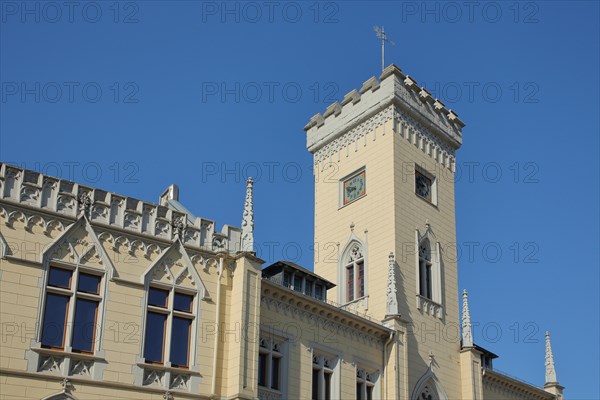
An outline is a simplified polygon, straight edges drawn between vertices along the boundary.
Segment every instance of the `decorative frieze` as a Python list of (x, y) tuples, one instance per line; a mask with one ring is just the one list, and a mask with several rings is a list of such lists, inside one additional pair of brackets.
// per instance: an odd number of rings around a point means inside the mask
[(58, 356), (52, 355), (44, 355), (39, 357), (39, 365), (37, 371), (40, 372), (45, 372), (58, 374), (62, 374), (62, 370), (65, 359), (66, 358)]
[(163, 387), (165, 380), (165, 371), (161, 370), (153, 369), (144, 369), (143, 386), (156, 386)]
[[(414, 145), (442, 166), (451, 170), (455, 171), (455, 150), (450, 146), (439, 139), (420, 123), (413, 118), (402, 112), (393, 104), (384, 109), (325, 145), (314, 153), (315, 168), (323, 170), (327, 163), (337, 161), (342, 157), (347, 157), (358, 148), (359, 144), (367, 145), (369, 135), (376, 141), (376, 130), (381, 126), (385, 127), (388, 122), (393, 120), (394, 132)], [(383, 134), (387, 134), (384, 129)]]
[[(83, 214), (94, 224), (121, 229), (152, 238), (156, 237), (169, 241), (179, 238), (185, 245), (200, 249), (212, 249), (216, 245), (219, 251), (225, 250), (231, 252), (239, 251), (241, 247), (241, 229), (226, 225), (221, 232), (215, 232), (215, 221), (199, 218), (190, 218), (185, 214), (171, 208), (146, 202), (44, 175), (39, 173), (0, 163), (0, 204), (0, 212), (5, 214), (6, 224), (10, 226), (15, 220), (26, 220), (28, 228), (38, 223), (44, 226), (44, 230), (47, 234), (55, 228), (63, 229)], [(11, 208), (10, 205), (26, 206), (27, 210), (20, 207)]]
[(71, 360), (71, 370), (69, 375), (73, 376), (77, 376), (92, 377), (92, 369), (94, 365), (94, 361), (80, 360)]
[[(372, 346), (379, 347), (383, 342), (385, 335), (380, 335), (376, 328), (370, 328), (365, 331), (355, 327), (351, 322), (358, 322), (364, 319), (359, 316), (351, 316), (335, 318), (324, 313), (307, 308), (303, 305), (297, 305), (296, 302), (289, 302), (280, 298), (276, 298), (264, 294), (261, 298), (261, 305), (268, 309), (282, 314), (287, 316), (318, 327), (323, 330), (332, 332)], [(386, 331), (387, 327), (381, 326), (381, 331)], [(365, 320), (369, 325), (374, 323), (369, 320)], [(334, 312), (344, 311), (341, 308)]]
[(281, 392), (267, 389), (268, 388), (260, 387), (259, 385), (258, 392), (258, 399), (263, 400), (281, 400), (283, 399), (283, 395)]

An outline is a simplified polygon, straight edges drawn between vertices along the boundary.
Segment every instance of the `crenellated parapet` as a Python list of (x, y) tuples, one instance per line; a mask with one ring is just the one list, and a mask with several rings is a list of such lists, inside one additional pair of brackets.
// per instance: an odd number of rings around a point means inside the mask
[(333, 161), (334, 157), (347, 156), (358, 148), (359, 144), (367, 144), (369, 134), (372, 140), (376, 139), (375, 129), (383, 126), (385, 135), (385, 127), (389, 121), (394, 121), (393, 131), (409, 141), (439, 163), (449, 169), (454, 170), (454, 152), (462, 145), (462, 129), (465, 125), (454, 111), (447, 109), (439, 99), (433, 98), (425, 88), (419, 86), (415, 79), (405, 74), (395, 65), (390, 65), (383, 72), (380, 78), (372, 77), (363, 84), (360, 91), (354, 90), (347, 94), (340, 103), (336, 102), (329, 106), (323, 114), (319, 113), (312, 117), (305, 127), (308, 150), (314, 154), (315, 162), (317, 166), (326, 161)]
[(184, 245), (203, 250), (235, 252), (241, 250), (241, 228), (224, 225), (220, 232), (215, 231), (215, 222), (186, 213), (164, 205), (159, 205), (46, 175), (33, 171), (2, 163), (0, 167), (0, 212), (6, 213), (7, 224), (16, 219), (24, 219), (27, 225), (41, 223), (49, 230), (54, 225), (67, 226), (85, 214), (91, 223), (102, 227), (115, 229), (131, 234), (171, 242), (178, 236)]

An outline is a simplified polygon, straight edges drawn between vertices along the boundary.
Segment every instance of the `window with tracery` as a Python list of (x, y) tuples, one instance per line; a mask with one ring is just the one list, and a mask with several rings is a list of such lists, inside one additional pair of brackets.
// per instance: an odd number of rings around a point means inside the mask
[(312, 391), (312, 400), (330, 400), (332, 397), (332, 384), (334, 368), (334, 361), (328, 356), (315, 354), (313, 357)]
[(346, 263), (344, 267), (346, 286), (346, 301), (350, 302), (365, 296), (366, 295), (365, 288), (365, 265), (363, 253), (361, 246), (355, 243), (348, 254)]
[(373, 375), (364, 369), (357, 369), (356, 380), (356, 400), (373, 400), (373, 393), (375, 384), (375, 380)]
[(260, 339), (258, 363), (258, 385), (270, 389), (277, 390), (281, 390), (282, 379), (283, 343), (280, 341), (270, 338), (261, 337)]

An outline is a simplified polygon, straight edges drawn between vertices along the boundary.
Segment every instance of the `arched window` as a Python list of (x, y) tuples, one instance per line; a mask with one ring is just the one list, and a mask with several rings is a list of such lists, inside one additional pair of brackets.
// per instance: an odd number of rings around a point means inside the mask
[(425, 232), (422, 236), (417, 229), (416, 232), (415, 245), (419, 251), (414, 253), (416, 258), (415, 264), (416, 272), (416, 292), (417, 308), (422, 311), (442, 318), (443, 314), (443, 297), (442, 262), (440, 245), (432, 231), (428, 223)]
[(350, 244), (345, 253), (344, 262), (344, 267), (343, 271), (345, 279), (345, 301), (350, 302), (363, 297), (366, 295), (365, 274), (365, 261), (362, 246), (360, 243), (355, 242)]
[(431, 247), (429, 239), (423, 239), (419, 245), (419, 291), (420, 295), (428, 299), (433, 300), (433, 268)]
[(443, 387), (438, 379), (431, 369), (431, 365), (423, 376), (419, 380), (416, 385), (411, 396), (411, 400), (447, 400), (448, 397)]

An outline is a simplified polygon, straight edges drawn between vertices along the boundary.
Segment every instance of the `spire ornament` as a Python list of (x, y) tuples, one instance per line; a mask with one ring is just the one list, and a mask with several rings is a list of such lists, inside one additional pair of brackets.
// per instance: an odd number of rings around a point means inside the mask
[(397, 296), (397, 281), (395, 271), (395, 261), (394, 252), (389, 253), (388, 269), (387, 292), (387, 298), (386, 315), (389, 316), (399, 315), (399, 310)]
[(546, 331), (545, 336), (545, 352), (546, 350), (545, 359), (545, 368), (546, 366), (545, 378), (546, 384), (557, 383), (557, 378), (555, 369), (555, 365), (552, 351), (550, 339), (550, 335), (548, 331)]
[(462, 321), (462, 343), (463, 347), (473, 347), (473, 342), (472, 327), (468, 303), (468, 293), (465, 288), (463, 292), (463, 298)]
[(244, 207), (242, 222), (242, 246), (241, 251), (253, 251), (254, 246), (253, 243), (254, 218), (253, 205), (253, 181), (252, 177), (248, 177), (247, 181), (245, 202)]

